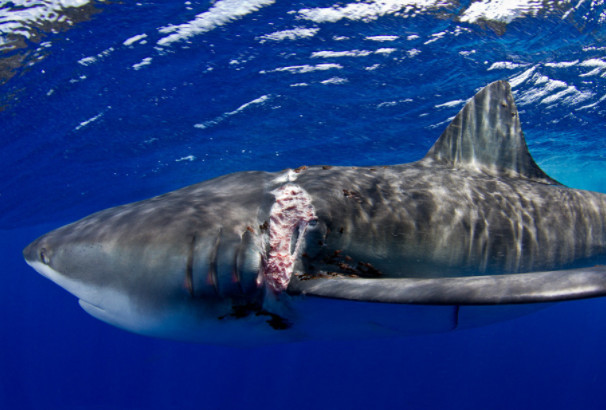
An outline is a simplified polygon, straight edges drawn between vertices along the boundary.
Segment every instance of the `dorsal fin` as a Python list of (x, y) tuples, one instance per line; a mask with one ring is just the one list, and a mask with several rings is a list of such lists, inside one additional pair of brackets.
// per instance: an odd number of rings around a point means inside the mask
[(432, 159), (439, 162), (448, 162), (457, 167), (474, 168), (495, 176), (505, 176), (529, 179), (548, 184), (560, 184), (542, 171), (534, 161), (529, 152), (522, 132), (518, 113), (509, 84), (505, 81), (497, 81), (486, 86), (473, 97), (456, 116), (426, 155), (425, 159)]

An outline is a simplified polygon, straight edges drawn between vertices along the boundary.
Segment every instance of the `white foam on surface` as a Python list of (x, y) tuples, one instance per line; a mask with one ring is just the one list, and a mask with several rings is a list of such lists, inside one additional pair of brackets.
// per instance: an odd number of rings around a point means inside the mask
[(387, 55), (392, 53), (396, 51), (396, 48), (380, 48), (375, 51), (375, 54), (380, 54)]
[(606, 77), (606, 61), (601, 58), (593, 58), (584, 61), (578, 64), (581, 67), (593, 68), (589, 71), (579, 75), (581, 77), (586, 77), (597, 76)]
[(343, 84), (348, 82), (349, 81), (345, 78), (339, 77), (331, 77), (331, 78), (321, 81), (321, 84), (328, 85), (338, 85)]
[(520, 74), (508, 80), (512, 88), (516, 87), (525, 81), (535, 72), (537, 66), (533, 66)]
[(163, 34), (170, 34), (157, 41), (158, 46), (168, 46), (173, 43), (182, 41), (190, 38), (194, 36), (208, 32), (216, 28), (255, 12), (262, 8), (273, 4), (276, 0), (222, 0), (217, 2), (206, 12), (198, 14), (195, 19), (186, 23), (164, 27), (159, 30)]
[(180, 162), (185, 161), (194, 162), (192, 161), (196, 160), (196, 156), (192, 155), (187, 155), (189, 156), (180, 157), (182, 158), (175, 159), (175, 162)]
[(568, 84), (558, 80), (553, 80), (545, 76), (535, 74), (532, 78), (534, 86), (521, 93), (521, 95), (516, 98), (518, 105), (533, 104), (541, 101), (557, 90), (566, 89)]
[(138, 63), (134, 64), (132, 67), (133, 69), (138, 70), (144, 67), (145, 66), (151, 65), (152, 59), (151, 57), (148, 57), (143, 59)]
[(86, 66), (93, 64), (97, 61), (97, 58), (92, 56), (88, 56), (90, 57), (85, 57), (79, 60), (78, 61), (79, 64)]
[(270, 99), (270, 95), (264, 95), (260, 97), (259, 97), (248, 102), (240, 106), (236, 109), (232, 111), (227, 113), (227, 115), (234, 115), (244, 110), (253, 105), (260, 104), (264, 103)]
[(324, 64), (310, 65), (299, 65), (295, 66), (279, 67), (272, 70), (264, 70), (260, 71), (261, 74), (265, 74), (275, 72), (289, 72), (295, 74), (299, 74), (312, 72), (317, 71), (324, 71), (334, 69), (341, 69), (344, 67), (339, 64), (329, 63), (322, 63)]
[(389, 42), (397, 40), (400, 37), (396, 35), (378, 35), (374, 36), (369, 36), (365, 37), (365, 41), (366, 40), (381, 42)]
[(102, 112), (82, 122), (77, 126), (75, 128), (76, 132), (77, 131), (95, 121), (102, 117), (105, 114)]
[(140, 42), (146, 38), (147, 38), (147, 34), (140, 34), (129, 38), (123, 42), (124, 47), (125, 46), (129, 46), (137, 42)]
[(490, 67), (489, 66), (488, 71), (497, 70), (502, 70), (504, 69), (511, 70), (527, 66), (527, 64), (513, 63), (514, 62), (504, 61), (499, 61), (501, 62), (496, 62), (492, 63)]
[(243, 111), (252, 106), (262, 104), (269, 100), (272, 97), (269, 95), (264, 95), (259, 97), (240, 106), (232, 111), (227, 112), (216, 118), (212, 120), (206, 121), (202, 123), (195, 124), (194, 127), (200, 129), (205, 129), (216, 125), (228, 118), (237, 114)]
[(397, 50), (394, 48), (380, 48), (374, 51), (366, 50), (359, 50), (337, 51), (329, 51), (331, 50), (313, 52), (311, 56), (313, 58), (328, 58), (351, 57), (365, 57), (374, 54), (379, 54), (387, 55)]
[(455, 107), (463, 105), (467, 102), (467, 100), (459, 99), (460, 100), (455, 100), (440, 104), (436, 105), (435, 104), (435, 108), (446, 108)]
[(258, 38), (262, 43), (266, 41), (274, 41), (295, 40), (305, 38), (310, 38), (314, 36), (319, 32), (320, 28), (304, 28), (301, 27), (292, 29), (274, 32), (261, 36)]
[(311, 56), (313, 58), (319, 58), (352, 57), (362, 57), (367, 56), (372, 54), (374, 52), (367, 50), (351, 50), (347, 51), (323, 51), (313, 52)]
[(594, 58), (583, 61), (579, 64), (580, 66), (585, 67), (595, 67), (606, 68), (606, 61), (602, 58)]
[(525, 82), (525, 89), (516, 94), (516, 102), (520, 107), (529, 104), (560, 105), (573, 107), (582, 103), (594, 97), (595, 93), (585, 90), (580, 90), (575, 86), (560, 80), (553, 79), (539, 72), (536, 65), (523, 72), (509, 81), (513, 88)]
[(453, 1), (443, 0), (372, 0), (364, 2), (354, 2), (344, 5), (335, 5), (331, 7), (310, 8), (300, 9), (298, 13), (299, 18), (313, 21), (317, 23), (323, 23), (336, 22), (342, 19), (368, 21), (373, 20), (386, 15), (398, 15), (404, 17), (410, 17), (428, 10), (443, 7), (450, 5)]
[(382, 108), (392, 107), (405, 103), (410, 103), (414, 101), (410, 98), (406, 98), (404, 99), (382, 102), (378, 104), (377, 103), (377, 108), (381, 109)]
[(602, 71), (600, 68), (594, 68), (594, 69), (583, 74), (580, 74), (579, 77), (588, 77), (600, 75)]
[(597, 101), (593, 103), (580, 107), (576, 109), (577, 111), (589, 109), (599, 106), (602, 102), (606, 100), (606, 94), (605, 94)]
[(504, 23), (508, 24), (517, 18), (524, 17), (529, 15), (534, 16), (543, 8), (543, 2), (540, 0), (485, 0), (471, 3), (461, 16), (459, 21), (470, 23), (477, 23), (483, 21), (490, 21)]
[(545, 65), (546, 67), (559, 68), (568, 68), (574, 66), (578, 64), (579, 60), (575, 60), (573, 61), (566, 61), (551, 63), (546, 63)]
[(448, 32), (446, 31), (441, 32), (432, 34), (430, 39), (424, 42), (424, 45), (428, 45), (439, 40), (445, 36)]
[(565, 105), (576, 105), (593, 98), (594, 94), (588, 91), (580, 91), (574, 86), (569, 86), (563, 90), (549, 96), (545, 98), (540, 102), (543, 104), (548, 104), (557, 103)]
[(107, 57), (115, 51), (114, 47), (110, 47), (94, 56), (91, 56), (85, 57), (79, 60), (78, 61), (79, 64), (84, 66), (88, 66), (97, 62)]
[(414, 48), (407, 51), (407, 55), (411, 58), (413, 58), (419, 54), (421, 53), (421, 51), (415, 48)]
[[(10, 6), (4, 4), (0, 4), (0, 35), (6, 34), (13, 35), (18, 34), (30, 39), (33, 33), (37, 35), (40, 28), (46, 25), (53, 25), (54, 23), (67, 24), (72, 24), (65, 12), (66, 8), (78, 8), (90, 3), (90, 0), (63, 0), (47, 1), (13, 0)], [(0, 45), (7, 43), (1, 36), (0, 38)]]

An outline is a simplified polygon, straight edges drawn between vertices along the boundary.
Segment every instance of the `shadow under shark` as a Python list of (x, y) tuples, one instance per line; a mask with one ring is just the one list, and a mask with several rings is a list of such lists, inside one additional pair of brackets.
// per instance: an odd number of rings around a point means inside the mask
[(23, 251), (25, 259), (33, 268), (79, 298), (81, 307), (96, 318), (137, 333), (180, 340), (237, 345), (316, 339), (383, 336), (443, 331), (495, 321), (511, 314), (511, 306), (536, 306), (541, 303), (606, 295), (606, 267), (597, 265), (606, 255), (606, 195), (567, 188), (545, 174), (534, 162), (528, 151), (509, 84), (500, 80), (485, 87), (466, 104), (423, 159), (414, 163), (372, 167), (304, 167), (277, 172), (241, 172), (220, 177), (139, 202), (104, 210), (39, 237)]

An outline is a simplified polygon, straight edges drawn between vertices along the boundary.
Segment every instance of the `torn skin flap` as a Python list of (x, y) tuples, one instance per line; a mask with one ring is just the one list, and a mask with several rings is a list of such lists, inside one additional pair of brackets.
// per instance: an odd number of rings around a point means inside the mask
[(311, 198), (306, 191), (297, 185), (288, 183), (272, 192), (275, 196), (275, 201), (270, 210), (269, 225), (269, 247), (267, 257), (264, 264), (264, 275), (266, 282), (270, 289), (277, 293), (284, 291), (287, 287), (292, 275), (295, 261), (301, 250), (301, 245), (308, 225), (317, 218), (311, 202)]

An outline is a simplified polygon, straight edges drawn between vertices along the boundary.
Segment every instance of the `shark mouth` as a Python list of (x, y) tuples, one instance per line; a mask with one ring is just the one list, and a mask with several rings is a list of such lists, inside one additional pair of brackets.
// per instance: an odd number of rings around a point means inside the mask
[(267, 257), (264, 263), (264, 279), (270, 289), (277, 293), (284, 291), (289, 284), (293, 271), (295, 261), (299, 254), (307, 226), (315, 225), (316, 219), (315, 211), (311, 203), (311, 198), (308, 193), (299, 186), (294, 184), (286, 184), (272, 192), (275, 197), (275, 201), (270, 210), (269, 239), (269, 247)]

